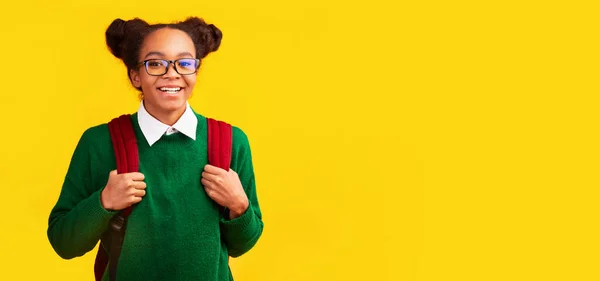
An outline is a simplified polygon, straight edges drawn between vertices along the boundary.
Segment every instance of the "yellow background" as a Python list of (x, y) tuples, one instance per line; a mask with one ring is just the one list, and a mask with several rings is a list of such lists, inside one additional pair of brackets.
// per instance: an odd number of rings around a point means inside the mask
[(593, 1), (273, 1), (79, 1), (4, 1), (1, 14), (0, 118), (2, 122), (0, 144), (0, 280), (92, 280), (93, 253), (65, 262), (54, 253), (46, 237), (47, 217), (57, 198), (68, 163), (79, 136), (87, 128), (138, 108), (136, 93), (128, 83), (124, 66), (107, 51), (103, 33), (113, 19), (139, 17), (151, 22), (174, 21), (195, 14), (220, 27), (224, 34), (221, 50), (206, 58), (191, 105), (200, 113), (236, 124), (249, 134), (254, 156), (258, 192), (265, 223), (264, 236), (251, 252), (231, 262), (236, 280), (294, 281), (321, 280), (599, 280), (598, 206), (600, 157), (599, 142), (599, 8)]

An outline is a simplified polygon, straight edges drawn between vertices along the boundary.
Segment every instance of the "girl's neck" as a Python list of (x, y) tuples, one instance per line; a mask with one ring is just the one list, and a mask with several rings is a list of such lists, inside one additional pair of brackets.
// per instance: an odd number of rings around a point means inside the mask
[(145, 102), (144, 106), (147, 112), (152, 116), (161, 122), (169, 126), (173, 126), (181, 117), (187, 108), (185, 106), (179, 109), (172, 111), (163, 111), (150, 107), (149, 108)]

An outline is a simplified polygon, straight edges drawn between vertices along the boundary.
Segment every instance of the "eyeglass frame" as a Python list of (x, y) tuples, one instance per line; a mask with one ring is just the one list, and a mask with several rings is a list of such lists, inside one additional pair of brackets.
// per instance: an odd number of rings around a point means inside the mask
[[(162, 76), (168, 73), (171, 64), (173, 65), (174, 69), (178, 74), (183, 75), (191, 75), (197, 73), (198, 69), (199, 69), (201, 64), (201, 60), (196, 58), (182, 58), (180, 59), (173, 60), (157, 59), (149, 59), (142, 61), (137, 64), (137, 68), (144, 66), (145, 69), (147, 74), (153, 76)], [(178, 71), (176, 64), (179, 60), (195, 60), (196, 62), (196, 68), (194, 72), (190, 73), (183, 74)], [(150, 61), (159, 61), (168, 62), (168, 64), (165, 68), (165, 72), (162, 74), (150, 74), (148, 70), (148, 65), (146, 64)]]

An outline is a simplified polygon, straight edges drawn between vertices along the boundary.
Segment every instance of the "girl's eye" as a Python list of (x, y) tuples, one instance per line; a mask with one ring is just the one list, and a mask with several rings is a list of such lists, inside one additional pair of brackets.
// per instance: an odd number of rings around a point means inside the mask
[(180, 60), (178, 61), (178, 65), (184, 67), (189, 68), (193, 68), (195, 65), (195, 61), (193, 60), (189, 60), (185, 59), (187, 60)]
[(159, 61), (149, 61), (148, 64), (149, 67), (159, 67), (163, 66), (163, 63)]

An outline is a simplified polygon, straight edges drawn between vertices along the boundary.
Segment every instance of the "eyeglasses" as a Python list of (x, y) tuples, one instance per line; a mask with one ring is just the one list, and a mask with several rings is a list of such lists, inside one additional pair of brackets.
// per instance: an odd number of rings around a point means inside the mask
[(170, 64), (173, 64), (175, 70), (178, 74), (185, 75), (190, 75), (196, 73), (200, 65), (200, 59), (184, 58), (183, 59), (171, 60), (153, 59), (145, 60), (139, 63), (138, 67), (144, 65), (147, 73), (153, 76), (161, 76), (167, 73)]

